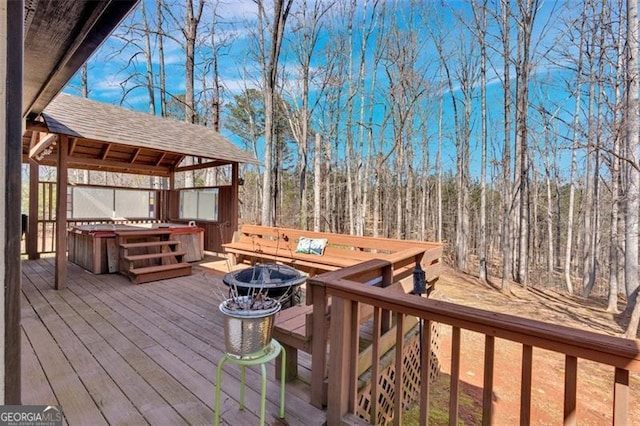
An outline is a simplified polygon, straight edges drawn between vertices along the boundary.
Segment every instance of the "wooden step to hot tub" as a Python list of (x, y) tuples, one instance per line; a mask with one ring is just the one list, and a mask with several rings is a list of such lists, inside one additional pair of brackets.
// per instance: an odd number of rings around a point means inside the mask
[(126, 255), (122, 257), (127, 261), (134, 262), (140, 260), (147, 260), (168, 258), (172, 257), (176, 259), (178, 263), (182, 263), (182, 258), (186, 253), (183, 251), (169, 251), (165, 252), (153, 253), (130, 255)]
[(119, 247), (119, 268), (121, 273), (129, 277), (131, 281), (137, 284), (189, 275), (191, 274), (191, 265), (185, 261), (186, 252), (179, 249), (181, 242), (169, 239), (171, 234), (166, 230), (142, 230), (138, 232), (134, 231), (120, 232), (116, 233)]
[(172, 264), (160, 265), (136, 268), (130, 269), (127, 274), (133, 283), (138, 284), (172, 278), (191, 275), (192, 266), (187, 263), (176, 263)]

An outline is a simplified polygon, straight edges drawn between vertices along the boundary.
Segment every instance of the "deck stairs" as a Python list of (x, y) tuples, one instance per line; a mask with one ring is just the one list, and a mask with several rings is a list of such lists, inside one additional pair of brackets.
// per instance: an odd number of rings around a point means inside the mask
[(190, 275), (192, 267), (185, 260), (186, 251), (180, 249), (180, 241), (170, 240), (170, 230), (150, 230), (117, 232), (117, 244), (119, 248), (119, 269), (121, 274), (128, 276), (133, 283), (139, 284), (154, 281)]

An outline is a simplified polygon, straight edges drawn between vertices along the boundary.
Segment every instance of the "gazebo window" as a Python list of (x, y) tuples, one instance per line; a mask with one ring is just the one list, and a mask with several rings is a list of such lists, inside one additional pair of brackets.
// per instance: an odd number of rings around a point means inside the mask
[(180, 219), (188, 219), (208, 221), (218, 221), (218, 188), (207, 188), (205, 189), (196, 189), (180, 190)]
[(93, 187), (89, 186), (75, 186), (71, 188), (69, 200), (71, 205), (69, 217), (73, 219), (127, 218), (155, 218), (155, 203), (156, 195), (155, 191), (130, 189)]

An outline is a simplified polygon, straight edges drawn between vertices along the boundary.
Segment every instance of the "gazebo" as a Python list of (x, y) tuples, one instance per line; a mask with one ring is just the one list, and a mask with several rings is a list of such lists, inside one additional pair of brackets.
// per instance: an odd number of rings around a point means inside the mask
[[(45, 232), (38, 216), (39, 165), (55, 166), (57, 170), (55, 216), (56, 289), (65, 287), (67, 255), (67, 231), (69, 206), (68, 193), (68, 169), (80, 169), (161, 177), (168, 179), (167, 189), (157, 189), (156, 207), (150, 220), (168, 222), (188, 221), (180, 215), (181, 190), (193, 190), (197, 188), (177, 188), (175, 184), (178, 173), (217, 167), (230, 167), (230, 178), (227, 183), (215, 186), (218, 199), (218, 218), (200, 221), (192, 221), (205, 230), (204, 250), (221, 251), (222, 240), (229, 240), (238, 223), (238, 163), (255, 163), (256, 159), (210, 128), (132, 111), (116, 106), (60, 93), (38, 117), (28, 120), (22, 142), (23, 162), (30, 164), (30, 189), (28, 223), (27, 251), (30, 258), (38, 257), (38, 232)], [(187, 157), (193, 159), (186, 164)]]

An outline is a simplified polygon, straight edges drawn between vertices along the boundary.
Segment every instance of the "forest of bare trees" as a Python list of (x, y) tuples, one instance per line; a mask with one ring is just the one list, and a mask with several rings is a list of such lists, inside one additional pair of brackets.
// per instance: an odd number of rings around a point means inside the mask
[[(465, 2), (352, 0), (257, 0), (227, 4), (221, 0), (143, 0), (76, 82), (81, 80), (85, 96), (101, 99), (97, 85), (106, 62), (114, 70), (110, 77), (120, 87), (110, 100), (161, 115), (214, 127), (255, 154), (262, 164), (243, 168), (241, 221), (361, 235), (444, 241), (449, 263), (461, 271), (474, 274), (508, 291), (511, 285), (552, 286), (572, 294), (609, 297), (609, 311), (632, 313), (638, 295), (639, 126), (639, 92), (637, 0), (469, 0)], [(628, 329), (634, 337), (640, 313), (637, 309)]]

